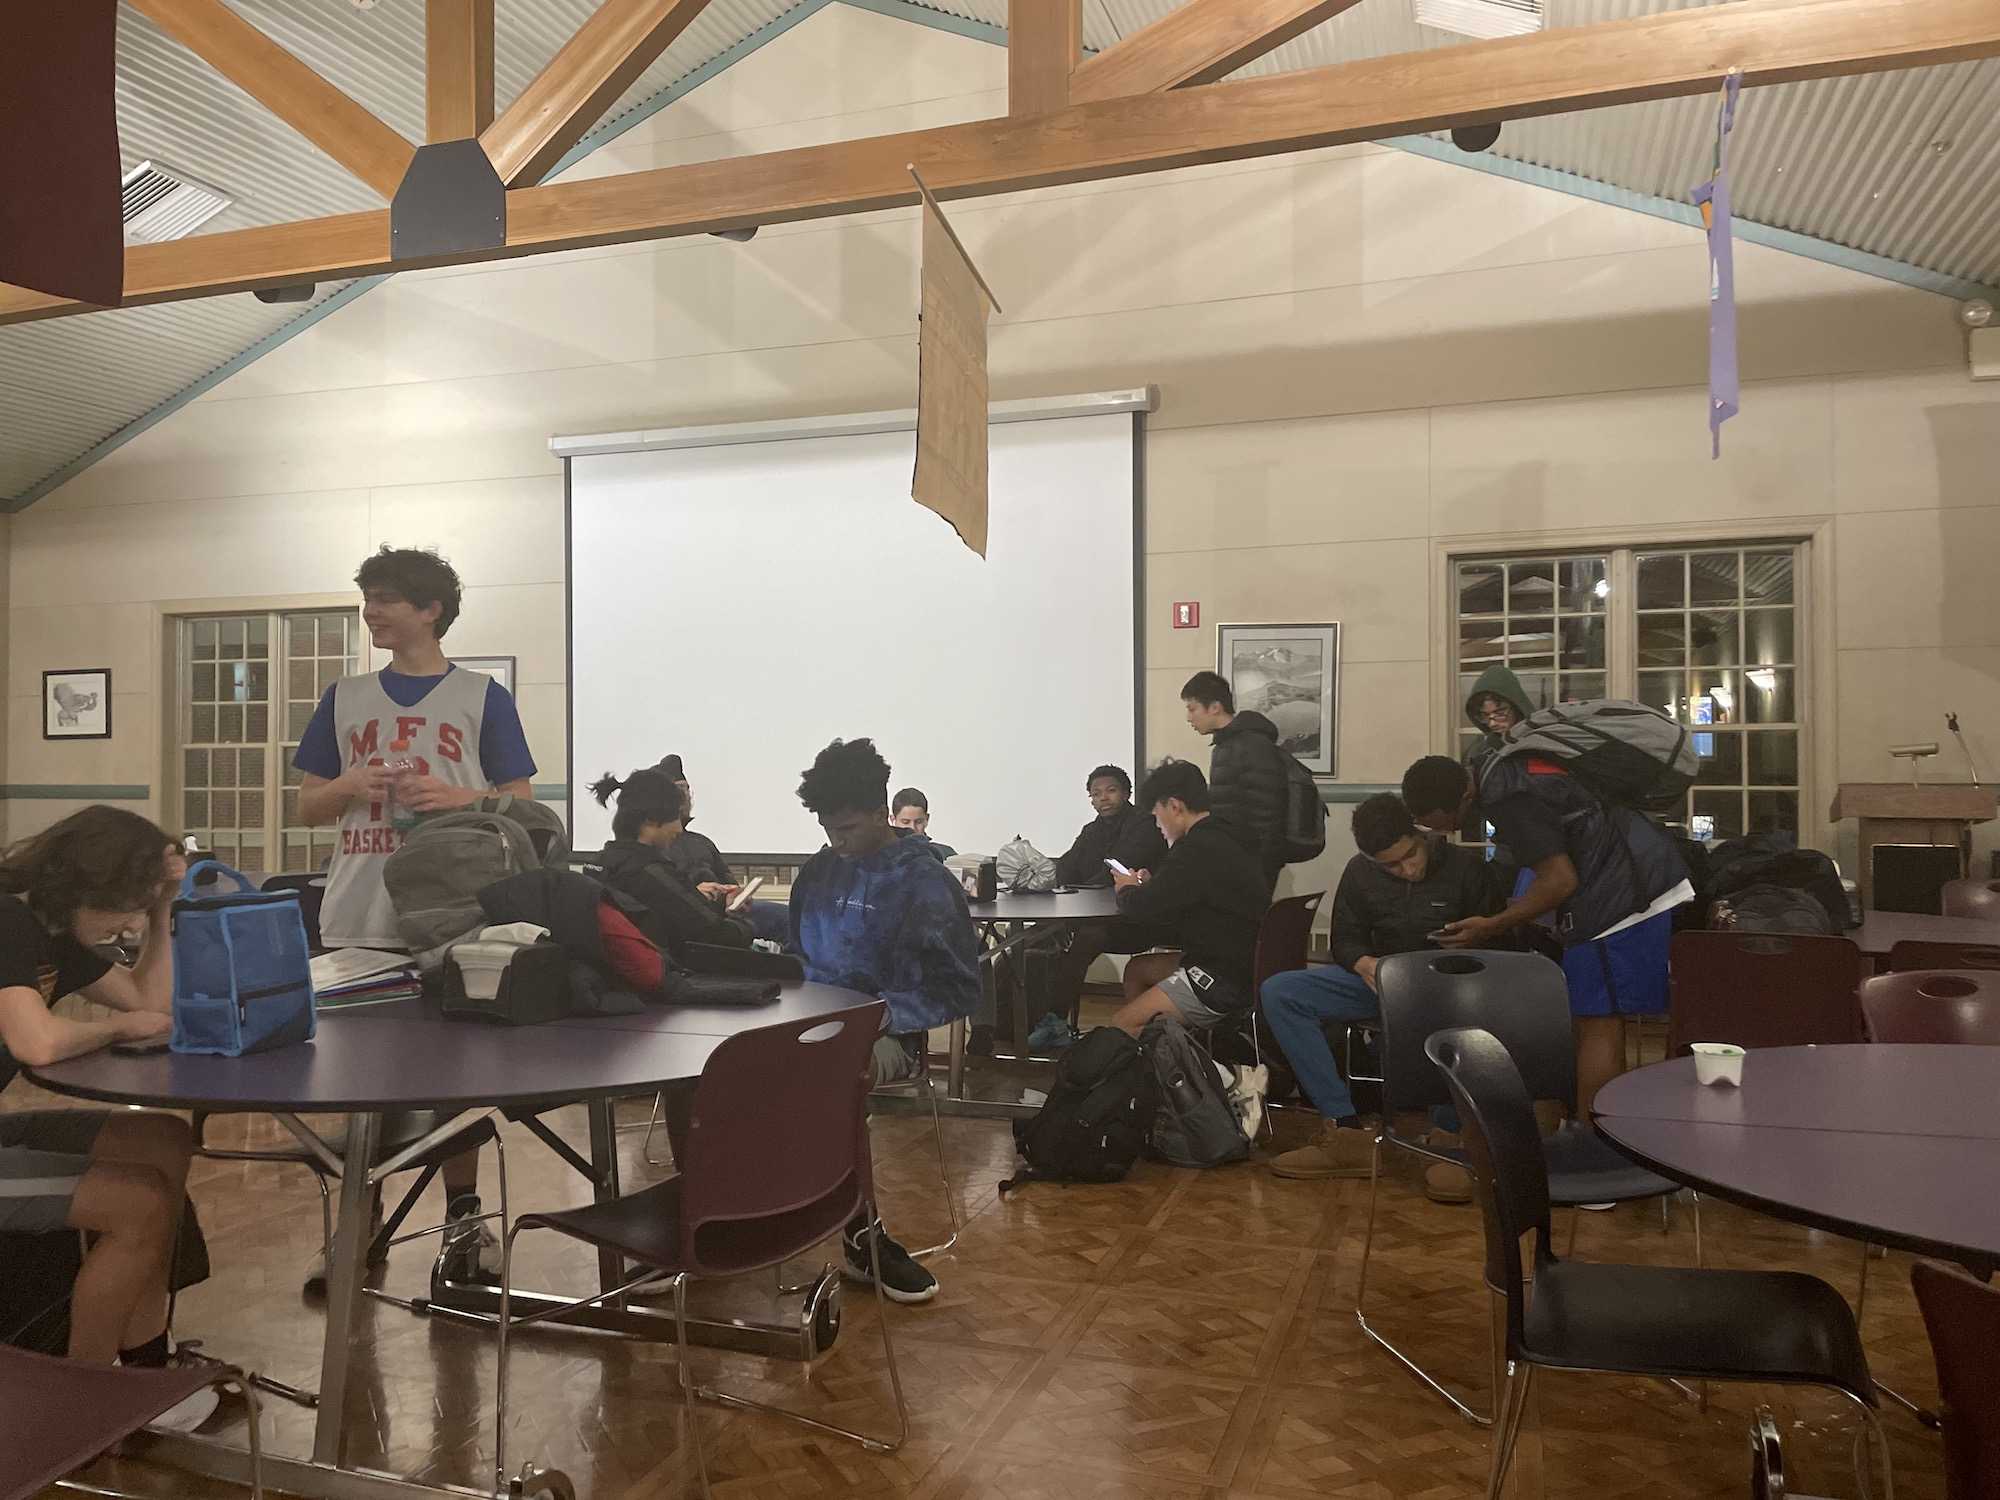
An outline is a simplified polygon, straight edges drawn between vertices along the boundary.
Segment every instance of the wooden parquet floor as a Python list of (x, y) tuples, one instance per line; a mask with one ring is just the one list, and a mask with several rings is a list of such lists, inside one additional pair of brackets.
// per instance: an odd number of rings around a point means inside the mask
[[(1145, 1163), (1119, 1185), (1032, 1185), (1001, 1201), (995, 1186), (1015, 1165), (1005, 1124), (948, 1119), (943, 1126), (966, 1227), (957, 1250), (933, 1262), (944, 1290), (932, 1305), (889, 1310), (913, 1425), (902, 1451), (882, 1456), (758, 1415), (704, 1410), (700, 1416), (714, 1493), (730, 1500), (1128, 1500), (1463, 1500), (1483, 1493), (1489, 1442), (1362, 1337), (1351, 1314), (1367, 1203), (1365, 1182), (1296, 1183), (1274, 1179), (1259, 1161), (1204, 1174)], [(1747, 1492), (1747, 1424), (1760, 1403), (1778, 1412), (1796, 1492), (1852, 1496), (1855, 1421), (1830, 1394), (1718, 1386), (1705, 1412), (1659, 1383), (1553, 1374), (1540, 1381), (1536, 1428), (1522, 1439), (1520, 1494), (1599, 1500), (1695, 1500)], [(590, 1500), (656, 1500), (693, 1494), (670, 1348), (542, 1327), (519, 1337), (509, 1451), (567, 1471)], [(299, 1289), (319, 1231), (314, 1189), (298, 1169), (201, 1161), (192, 1184), (209, 1234), (215, 1275), (181, 1299), (176, 1331), (205, 1339), (211, 1352), (305, 1386), (316, 1384), (322, 1317)], [(491, 1472), (493, 1354), (490, 1333), (368, 1303), (349, 1420), (357, 1463), (429, 1479), (476, 1486)], [(1371, 1282), (1371, 1315), (1446, 1380), (1488, 1404), (1489, 1352), (1477, 1210), (1428, 1204), (1411, 1174), (1385, 1184)], [(697, 1350), (698, 1377), (881, 1432), (893, 1424), (872, 1295), (850, 1287), (839, 1341), (813, 1368)], [(1861, 1253), (1856, 1245), (1709, 1203), (1703, 1221), (1710, 1264), (1811, 1270), (1853, 1296)], [(1873, 1262), (1865, 1335), (1878, 1374), (1921, 1401), (1936, 1400), (1929, 1349), (1900, 1255)], [(897, 1115), (873, 1123), (877, 1170), (891, 1230), (913, 1245), (945, 1228), (925, 1121)], [(1677, 1204), (1665, 1235), (1657, 1205), (1584, 1216), (1576, 1251), (1586, 1258), (1691, 1264), (1689, 1214)], [(508, 1132), (515, 1209), (582, 1202), (582, 1182), (521, 1131)], [(1887, 1414), (1900, 1497), (1939, 1500), (1943, 1474), (1937, 1437), (1894, 1409)], [(591, 1253), (547, 1234), (523, 1238), (523, 1283), (582, 1291), (595, 1275)], [(101, 1471), (146, 1494), (183, 1497), (227, 1492), (131, 1463), (108, 1462)], [(311, 1414), (267, 1400), (266, 1443), (279, 1452), (309, 1451)], [(428, 1254), (416, 1244), (398, 1250), (379, 1283), (407, 1295), (423, 1289)], [(636, 1129), (620, 1135), (627, 1186), (655, 1179)], [(1280, 1123), (1279, 1149), (1301, 1137), (1312, 1121), (1293, 1112)], [(228, 1126), (246, 1139), (277, 1140), (275, 1126), (247, 1119)], [(584, 1139), (579, 1111), (556, 1117), (570, 1140)], [(208, 1430), (225, 1432), (241, 1413), (226, 1405)]]

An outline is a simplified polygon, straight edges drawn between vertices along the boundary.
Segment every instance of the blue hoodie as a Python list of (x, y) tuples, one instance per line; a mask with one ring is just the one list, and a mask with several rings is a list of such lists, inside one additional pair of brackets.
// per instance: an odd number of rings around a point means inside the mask
[(800, 871), (791, 890), (791, 949), (803, 958), (807, 980), (852, 989), (887, 1001), (889, 1031), (898, 1034), (924, 1031), (970, 1014), (978, 1001), (977, 946), (964, 892), (957, 878), (940, 863), (925, 840), (902, 838), (861, 859), (847, 858), (822, 848)]

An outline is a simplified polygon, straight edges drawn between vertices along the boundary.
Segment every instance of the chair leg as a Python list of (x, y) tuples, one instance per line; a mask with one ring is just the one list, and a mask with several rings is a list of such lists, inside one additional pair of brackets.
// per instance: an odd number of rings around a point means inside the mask
[(658, 1168), (662, 1168), (672, 1163), (655, 1159), (651, 1151), (651, 1145), (656, 1131), (664, 1122), (664, 1092), (656, 1092), (651, 1115), (642, 1145), (642, 1156), (648, 1165)]
[(1381, 1168), (1382, 1138), (1379, 1133), (1375, 1141), (1370, 1177), (1369, 1203), (1362, 1259), (1358, 1275), (1355, 1311), (1357, 1324), (1366, 1335), (1469, 1421), (1480, 1426), (1493, 1426), (1495, 1415), (1479, 1413), (1440, 1383), (1367, 1322), (1365, 1311), (1365, 1295), (1375, 1222)]
[(1535, 1369), (1534, 1365), (1508, 1361), (1507, 1382), (1498, 1399), (1487, 1500), (1499, 1500), (1511, 1462)]
[(688, 1425), (689, 1443), (695, 1458), (702, 1496), (707, 1500), (711, 1493), (699, 1431), (699, 1409), (688, 1361), (688, 1339), (686, 1327), (686, 1300), (687, 1274), (683, 1272), (672, 1278), (673, 1300), (676, 1329), (676, 1367)]
[(1874, 1406), (1851, 1391), (1840, 1389), (1840, 1393), (1855, 1404), (1862, 1414), (1865, 1426), (1857, 1441), (1855, 1467), (1862, 1500), (1870, 1500), (1868, 1468), (1861, 1451), (1870, 1438), (1881, 1454), (1883, 1487), (1881, 1500), (1894, 1500), (1893, 1468), (1890, 1447), (1878, 1413)]
[[(1922, 1406), (1878, 1378), (1874, 1383), (1877, 1391), (1911, 1414), (1924, 1426), (1937, 1430), (1942, 1424), (1938, 1414)], [(1855, 1319), (1858, 1333), (1861, 1329), (1866, 1311), (1869, 1280), (1869, 1263), (1875, 1247), (1863, 1241), (1861, 1247), (1862, 1252), (1855, 1307)]]
[(919, 1086), (929, 1106), (941, 1184), (951, 1230), (949, 1237), (943, 1242), (910, 1252), (912, 1258), (920, 1260), (952, 1250), (960, 1234), (959, 1212), (948, 1169), (935, 1087), (927, 1063), (919, 1076)]
[(497, 1496), (506, 1494), (505, 1439), (507, 1416), (507, 1384), (510, 1349), (511, 1299), (511, 1264), (515, 1240), (522, 1227), (516, 1225), (503, 1230), (496, 1360), (495, 1472), (494, 1492)]

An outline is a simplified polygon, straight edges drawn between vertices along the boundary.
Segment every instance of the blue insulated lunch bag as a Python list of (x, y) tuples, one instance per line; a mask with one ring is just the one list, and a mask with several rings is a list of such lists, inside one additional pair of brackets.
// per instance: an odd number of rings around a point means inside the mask
[(202, 860), (189, 867), (171, 909), (174, 974), (171, 1051), (235, 1056), (309, 1040), (317, 1031), (308, 942), (296, 891), (258, 892), (242, 874), (214, 860)]

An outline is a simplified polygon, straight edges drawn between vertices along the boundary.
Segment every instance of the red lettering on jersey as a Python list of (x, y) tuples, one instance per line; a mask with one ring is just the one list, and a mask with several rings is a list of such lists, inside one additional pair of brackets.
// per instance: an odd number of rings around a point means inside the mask
[(397, 720), (397, 731), (395, 739), (405, 741), (414, 741), (416, 731), (427, 725), (428, 719), (423, 716), (399, 716)]
[(378, 731), (378, 721), (371, 719), (360, 733), (350, 733), (350, 764), (358, 764), (372, 760), (379, 754)]
[(449, 722), (440, 722), (437, 733), (439, 755), (455, 764), (463, 762), (463, 735), (459, 726)]

